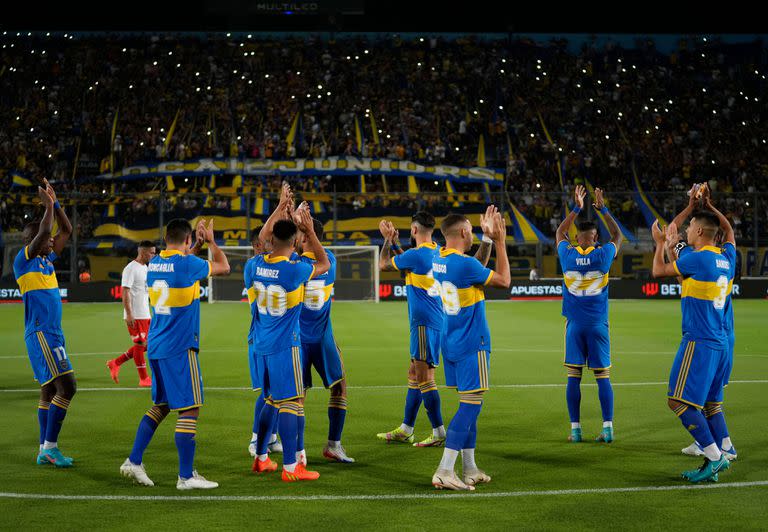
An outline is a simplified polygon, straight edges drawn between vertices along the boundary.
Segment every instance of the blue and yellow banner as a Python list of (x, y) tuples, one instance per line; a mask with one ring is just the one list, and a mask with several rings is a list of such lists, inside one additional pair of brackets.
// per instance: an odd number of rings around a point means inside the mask
[(512, 233), (516, 242), (521, 243), (534, 243), (538, 242), (545, 243), (550, 243), (552, 240), (547, 237), (526, 218), (515, 205), (509, 202), (511, 210)]
[(293, 118), (291, 126), (286, 138), (286, 144), (289, 146), (293, 146), (296, 140), (297, 133), (299, 128), (300, 113), (297, 111)]
[(660, 224), (664, 226), (668, 225), (665, 219), (664, 219), (653, 205), (645, 193), (641, 185), (633, 163), (631, 164), (633, 177), (634, 198), (649, 228), (658, 219)]
[[(604, 215), (598, 211), (594, 210), (598, 220), (599, 231), (604, 239), (609, 237), (610, 233), (607, 222)], [(637, 240), (634, 234), (629, 231), (614, 215), (614, 218), (624, 239), (629, 242), (636, 242)], [(585, 177), (585, 185), (588, 191), (589, 197), (594, 203), (595, 197), (594, 188), (589, 181)]]
[(170, 161), (127, 167), (116, 172), (100, 174), (97, 179), (110, 180), (114, 179), (129, 180), (171, 176), (192, 177), (224, 175), (257, 176), (269, 175), (320, 176), (332, 175), (347, 176), (373, 175), (396, 176), (412, 176), (418, 179), (445, 180), (462, 183), (487, 182), (492, 185), (501, 186), (504, 178), (504, 170), (499, 168), (473, 167), (461, 167), (449, 165), (424, 165), (408, 161), (354, 157), (329, 157), (327, 158), (271, 160), (236, 158), (206, 158), (183, 161)]
[(12, 187), (30, 187), (34, 186), (32, 180), (24, 176), (20, 171), (13, 170), (9, 173), (12, 179)]

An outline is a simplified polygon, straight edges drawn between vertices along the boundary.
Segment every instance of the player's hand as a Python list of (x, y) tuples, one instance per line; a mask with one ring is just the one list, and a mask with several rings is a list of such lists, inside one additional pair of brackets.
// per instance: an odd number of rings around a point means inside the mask
[(214, 221), (215, 220), (211, 219), (206, 227), (203, 223), (202, 228), (202, 234), (204, 242), (209, 244), (214, 242)]
[(290, 186), (287, 182), (283, 182), (280, 194), (279, 200), (279, 204), (284, 204), (289, 203), (292, 199), (292, 192)]
[(297, 210), (294, 216), (294, 220), (299, 229), (306, 235), (314, 235), (314, 227), (312, 219), (308, 209)]
[(665, 236), (666, 240), (666, 244), (671, 247), (672, 247), (678, 243), (680, 239), (678, 228), (676, 222), (671, 222), (666, 228), (666, 232)]
[(598, 210), (604, 209), (605, 205), (602, 189), (596, 188), (594, 191), (595, 196), (595, 200), (593, 206)]
[(43, 178), (43, 184), (44, 182), (46, 192), (50, 195), (54, 203), (57, 201), (57, 197), (55, 191), (46, 178)]
[(698, 190), (700, 186), (698, 183), (694, 183), (691, 188), (688, 192), (689, 200), (689, 206), (693, 207), (695, 208), (697, 200), (697, 196)]
[(586, 188), (582, 185), (577, 185), (575, 189), (574, 196), (575, 203), (579, 209), (583, 209), (584, 205), (584, 200), (586, 196)]
[(493, 238), (492, 234), (493, 230), (494, 220), (495, 214), (499, 211), (494, 205), (489, 205), (487, 208), (485, 213), (481, 213), (480, 220), (480, 226), (482, 231), (484, 235), (488, 236), (489, 238)]
[(205, 219), (201, 218), (197, 223), (195, 232), (196, 234), (196, 241), (205, 241)]
[(386, 241), (391, 241), (391, 237), (390, 224), (387, 220), (383, 219), (379, 222), (379, 229), (382, 236)]
[(489, 236), (497, 243), (504, 243), (506, 239), (506, 226), (505, 221), (501, 213), (496, 212), (493, 217), (493, 234)]
[(39, 186), (38, 187), (38, 194), (45, 208), (47, 209), (53, 206), (54, 202), (52, 197), (47, 190)]
[(657, 219), (652, 226), (652, 234), (654, 241), (658, 244), (663, 244), (665, 240), (665, 236), (659, 224), (659, 220)]
[(132, 315), (133, 314), (127, 313), (125, 319), (126, 323), (129, 328), (133, 328), (135, 324), (135, 320)]

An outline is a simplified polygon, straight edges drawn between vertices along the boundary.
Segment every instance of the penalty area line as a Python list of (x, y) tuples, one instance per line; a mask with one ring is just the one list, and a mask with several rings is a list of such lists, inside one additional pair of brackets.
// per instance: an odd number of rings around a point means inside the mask
[(514, 491), (501, 492), (417, 493), (385, 494), (278, 496), (214, 496), (208, 495), (194, 496), (130, 495), (86, 495), (0, 492), (0, 498), (13, 499), (42, 500), (92, 501), (201, 501), (224, 502), (269, 502), (290, 501), (294, 502), (329, 501), (378, 501), (424, 499), (481, 498), (514, 498), (544, 496), (559, 496), (628, 493), (656, 492), (764, 487), (768, 485), (768, 481), (741, 482), (628, 487)]

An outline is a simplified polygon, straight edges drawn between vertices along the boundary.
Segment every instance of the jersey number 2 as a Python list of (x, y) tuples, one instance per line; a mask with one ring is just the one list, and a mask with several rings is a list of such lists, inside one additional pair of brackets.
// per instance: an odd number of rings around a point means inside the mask
[(160, 294), (155, 303), (154, 308), (156, 314), (167, 315), (171, 314), (170, 307), (166, 306), (170, 293), (168, 283), (164, 280), (156, 280), (152, 285), (152, 290), (160, 293)]

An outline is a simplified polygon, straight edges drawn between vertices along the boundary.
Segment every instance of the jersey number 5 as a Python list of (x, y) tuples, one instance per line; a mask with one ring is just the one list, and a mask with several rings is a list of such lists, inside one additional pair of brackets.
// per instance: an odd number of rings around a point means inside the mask
[(314, 280), (306, 283), (304, 303), (304, 306), (310, 310), (314, 311), (318, 311), (322, 310), (325, 300), (325, 282), (322, 280)]

